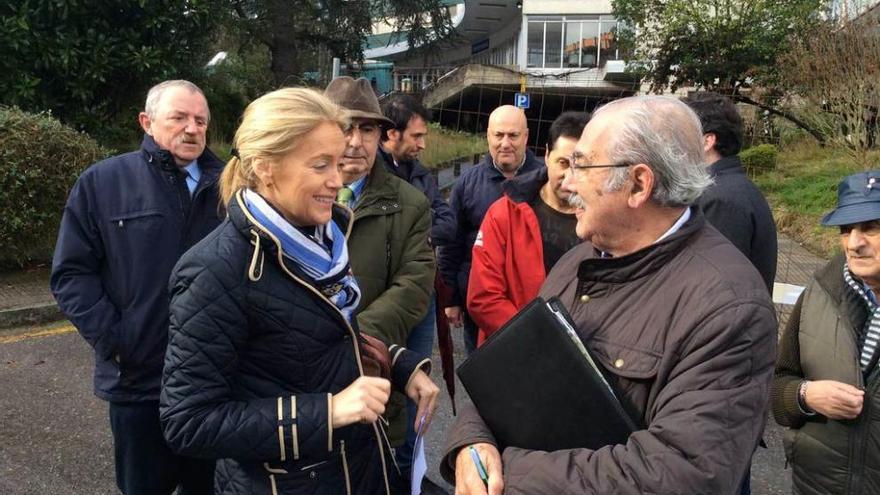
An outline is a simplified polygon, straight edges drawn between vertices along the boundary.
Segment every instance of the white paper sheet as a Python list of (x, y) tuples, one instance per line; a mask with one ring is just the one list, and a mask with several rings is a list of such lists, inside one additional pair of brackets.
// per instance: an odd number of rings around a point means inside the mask
[(424, 421), (424, 417), (420, 420), (419, 429), (414, 446), (412, 466), (411, 491), (412, 495), (420, 495), (422, 482), (427, 470), (427, 464), (425, 456), (423, 431)]
[(805, 289), (806, 287), (783, 283), (774, 283), (772, 299), (775, 304), (794, 305), (800, 295)]

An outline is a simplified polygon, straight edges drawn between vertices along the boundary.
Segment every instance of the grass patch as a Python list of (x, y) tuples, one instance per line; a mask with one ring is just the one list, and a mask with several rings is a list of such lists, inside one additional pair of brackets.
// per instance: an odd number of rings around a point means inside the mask
[(452, 131), (441, 127), (432, 122), (429, 126), (426, 148), (422, 153), (420, 160), (427, 168), (434, 168), (447, 161), (458, 158), (471, 156), (477, 153), (485, 153), (488, 149), (485, 135), (481, 135)]
[[(822, 227), (820, 223), (822, 216), (835, 207), (837, 198), (837, 186), (844, 177), (859, 171), (845, 151), (832, 148), (822, 148), (807, 141), (787, 147), (779, 153), (776, 169), (756, 176), (755, 182), (764, 193), (772, 207), (778, 230), (788, 235), (814, 253), (824, 258), (829, 258), (839, 249), (837, 229)], [(880, 152), (874, 152), (872, 158), (880, 158)]]

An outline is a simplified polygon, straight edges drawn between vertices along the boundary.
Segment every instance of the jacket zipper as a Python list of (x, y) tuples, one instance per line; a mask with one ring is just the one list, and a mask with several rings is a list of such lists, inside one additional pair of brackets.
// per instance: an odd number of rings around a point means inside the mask
[[(360, 377), (364, 376), (357, 336), (350, 324), (339, 309), (319, 291), (306, 283), (288, 270), (284, 262), (279, 240), (270, 232), (265, 229), (250, 213), (247, 209), (242, 198), (243, 191), (239, 191), (236, 196), (236, 200), (247, 218), (276, 244), (279, 264), (283, 272), (306, 289), (310, 291), (334, 310), (350, 334), (356, 359), (356, 363)], [(385, 486), (387, 495), (391, 495), (390, 484), (388, 477), (387, 466), (381, 435), (375, 423), (372, 423), (380, 455)], [(352, 214), (352, 218), (348, 225), (345, 237), (347, 239), (350, 235), (353, 224), (353, 213), (350, 209), (344, 208)], [(332, 424), (327, 426), (332, 428)]]
[(870, 425), (871, 403), (871, 399), (877, 391), (880, 386), (880, 379), (875, 376), (878, 371), (875, 364), (875, 369), (871, 371), (869, 377), (863, 381), (871, 384), (864, 388), (865, 392), (863, 402), (863, 407), (858, 419), (858, 425), (854, 430), (853, 453), (852, 451), (853, 462), (851, 468), (852, 478), (850, 488), (847, 492), (857, 495), (862, 492), (862, 487), (865, 452), (866, 443), (869, 437), (864, 430)]

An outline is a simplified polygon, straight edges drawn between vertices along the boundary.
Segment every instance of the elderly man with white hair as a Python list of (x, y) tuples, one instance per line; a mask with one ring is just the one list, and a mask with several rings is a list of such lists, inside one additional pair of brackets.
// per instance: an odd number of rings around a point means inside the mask
[[(695, 201), (710, 183), (704, 166), (701, 126), (694, 112), (678, 100), (659, 96), (638, 96), (615, 101), (597, 110), (577, 144), (564, 186), (572, 193), (576, 208), (578, 236), (587, 241), (567, 253), (551, 271), (539, 294), (546, 299), (558, 296), (573, 318), (577, 332), (639, 426), (624, 443), (592, 450), (585, 448), (548, 452), (509, 447), (499, 452), (494, 436), (474, 409), (463, 410), (454, 426), (441, 469), (447, 478), (456, 482), (456, 494), (613, 493), (617, 494), (674, 493), (732, 494), (738, 492), (766, 421), (776, 342), (776, 317), (763, 280), (748, 260), (723, 236), (707, 223)], [(469, 447), (475, 448), (489, 474), (485, 485), (476, 470)], [(602, 428), (602, 424), (583, 424), (580, 428)]]
[(183, 79), (161, 82), (149, 90), (143, 111), (137, 116), (145, 134), (139, 150), (102, 160), (87, 169), (72, 188), (64, 210), (52, 266), (51, 287), (59, 306), (95, 351), (94, 393), (108, 403), (114, 445), (117, 486), (124, 495), (161, 495), (175, 492), (188, 495), (213, 493), (214, 462), (175, 455), (165, 442), (159, 422), (160, 383), (168, 337), (169, 313), (168, 283), (173, 267), (183, 253), (217, 227), (225, 214), (220, 207), (217, 183), (223, 164), (206, 147), (206, 133), (210, 116), (206, 97), (196, 85)]

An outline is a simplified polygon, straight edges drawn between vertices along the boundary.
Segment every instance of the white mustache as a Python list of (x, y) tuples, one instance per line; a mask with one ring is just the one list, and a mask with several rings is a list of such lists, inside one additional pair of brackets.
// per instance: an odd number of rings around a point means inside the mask
[(577, 208), (586, 209), (586, 205), (581, 197), (575, 193), (572, 193), (568, 198), (568, 202), (571, 207)]

